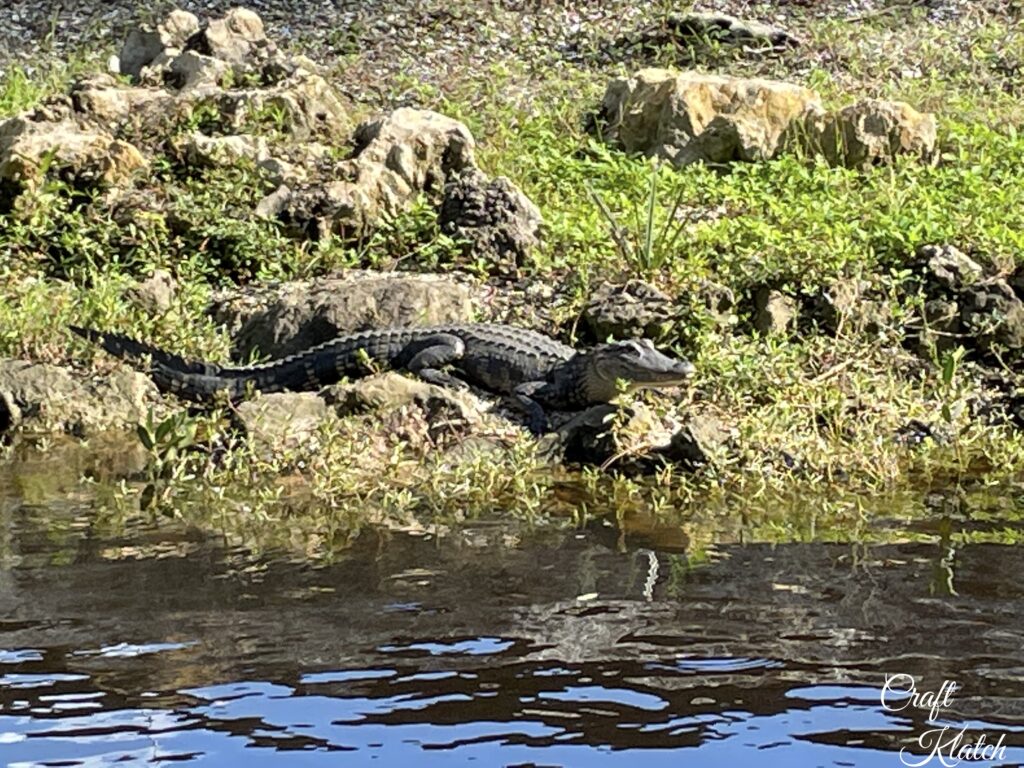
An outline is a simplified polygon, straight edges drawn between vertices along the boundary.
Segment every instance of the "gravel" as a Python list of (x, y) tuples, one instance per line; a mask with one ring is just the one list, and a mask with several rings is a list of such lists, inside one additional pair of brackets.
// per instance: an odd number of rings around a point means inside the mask
[[(38, 63), (40, 55), (65, 57), (71, 53), (102, 62), (116, 50), (133, 24), (155, 21), (177, 6), (205, 18), (218, 16), (230, 7), (242, 4), (262, 15), (270, 37), (283, 46), (297, 48), (324, 62), (340, 61), (343, 79), (360, 91), (393, 83), (396, 76), (441, 83), (454, 69), (477, 68), (484, 74), (489, 66), (513, 59), (543, 66), (572, 66), (580, 60), (579, 51), (593, 50), (597, 42), (652, 24), (663, 12), (684, 9), (688, 3), (625, 2), (621, 0), (393, 0), (183, 0), (179, 3), (157, 0), (141, 8), (135, 0), (0, 0), (0, 68), (12, 60), (28, 67)], [(809, 17), (858, 18), (887, 13), (906, 4), (925, 5), (936, 22), (954, 22), (961, 14), (1004, 5), (1003, 0), (799, 0), (748, 3), (743, 0), (712, 0), (697, 5), (701, 10), (719, 10), (799, 31)]]

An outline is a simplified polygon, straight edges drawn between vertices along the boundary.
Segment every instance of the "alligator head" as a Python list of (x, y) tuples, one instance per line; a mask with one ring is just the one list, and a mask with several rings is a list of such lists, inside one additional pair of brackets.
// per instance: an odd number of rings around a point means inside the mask
[(629, 390), (646, 387), (666, 387), (681, 384), (694, 375), (695, 369), (691, 362), (672, 358), (658, 351), (651, 341), (645, 339), (614, 342), (598, 345), (586, 352), (585, 381), (588, 399), (594, 402), (608, 402), (620, 392), (620, 381), (625, 382)]

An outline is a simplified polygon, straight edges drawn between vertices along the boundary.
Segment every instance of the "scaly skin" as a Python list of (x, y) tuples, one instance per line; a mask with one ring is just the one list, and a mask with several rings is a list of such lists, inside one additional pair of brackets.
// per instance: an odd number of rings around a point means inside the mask
[(649, 342), (634, 340), (603, 344), (581, 352), (538, 333), (505, 325), (467, 324), (371, 330), (342, 336), (289, 357), (255, 366), (227, 367), (191, 361), (121, 335), (74, 327), (73, 332), (102, 346), (107, 352), (122, 358), (149, 358), (149, 372), (160, 389), (190, 400), (206, 402), (223, 390), (231, 400), (243, 399), (250, 388), (266, 392), (319, 389), (343, 378), (367, 375), (367, 361), (409, 371), (430, 382), (451, 386), (475, 385), (493, 392), (512, 395), (527, 412), (532, 430), (541, 432), (546, 424), (544, 409), (574, 410), (613, 399), (618, 393), (620, 379), (630, 387), (669, 386), (681, 383), (694, 372), (691, 364), (662, 355)]

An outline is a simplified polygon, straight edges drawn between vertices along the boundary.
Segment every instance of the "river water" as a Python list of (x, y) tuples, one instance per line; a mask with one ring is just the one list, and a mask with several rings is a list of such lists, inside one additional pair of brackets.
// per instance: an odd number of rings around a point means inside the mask
[[(893, 536), (879, 543), (762, 543), (735, 539), (695, 550), (671, 523), (633, 535), (626, 525), (599, 520), (582, 528), (529, 530), (499, 514), (439, 537), (367, 529), (328, 563), (228, 544), (222, 536), (166, 522), (114, 527), (100, 525), (86, 497), (41, 503), (23, 489), (9, 491), (0, 502), (0, 764), (14, 766), (170, 765), (322, 766), (333, 765), (860, 766), (943, 765), (930, 750), (943, 726), (946, 744), (965, 726), (963, 741), (1002, 746), (977, 765), (1024, 764), (1024, 550), (1012, 544), (950, 544), (947, 537)], [(913, 701), (902, 691), (912, 675), (921, 698)], [(924, 693), (931, 691), (940, 699), (933, 719)]]

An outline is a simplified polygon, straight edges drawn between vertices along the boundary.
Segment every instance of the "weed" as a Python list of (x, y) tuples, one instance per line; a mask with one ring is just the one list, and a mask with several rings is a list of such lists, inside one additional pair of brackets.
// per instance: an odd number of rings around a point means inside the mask
[(679, 190), (673, 200), (667, 214), (661, 213), (661, 228), (656, 228), (656, 211), (658, 207), (658, 189), (659, 163), (653, 162), (651, 168), (649, 186), (642, 225), (638, 220), (639, 216), (634, 210), (635, 226), (632, 230), (626, 229), (594, 190), (588, 186), (587, 191), (608, 223), (611, 236), (620, 257), (639, 277), (650, 278), (657, 275), (676, 253), (675, 248), (686, 226), (676, 218), (684, 200), (685, 190)]
[(175, 484), (195, 479), (188, 472), (188, 465), (182, 461), (184, 451), (194, 445), (198, 424), (184, 411), (174, 413), (157, 423), (152, 407), (148, 413), (146, 421), (138, 424), (136, 430), (138, 439), (149, 454), (149, 460), (147, 469), (148, 481), (140, 497), (140, 508), (147, 509), (169, 510)]

